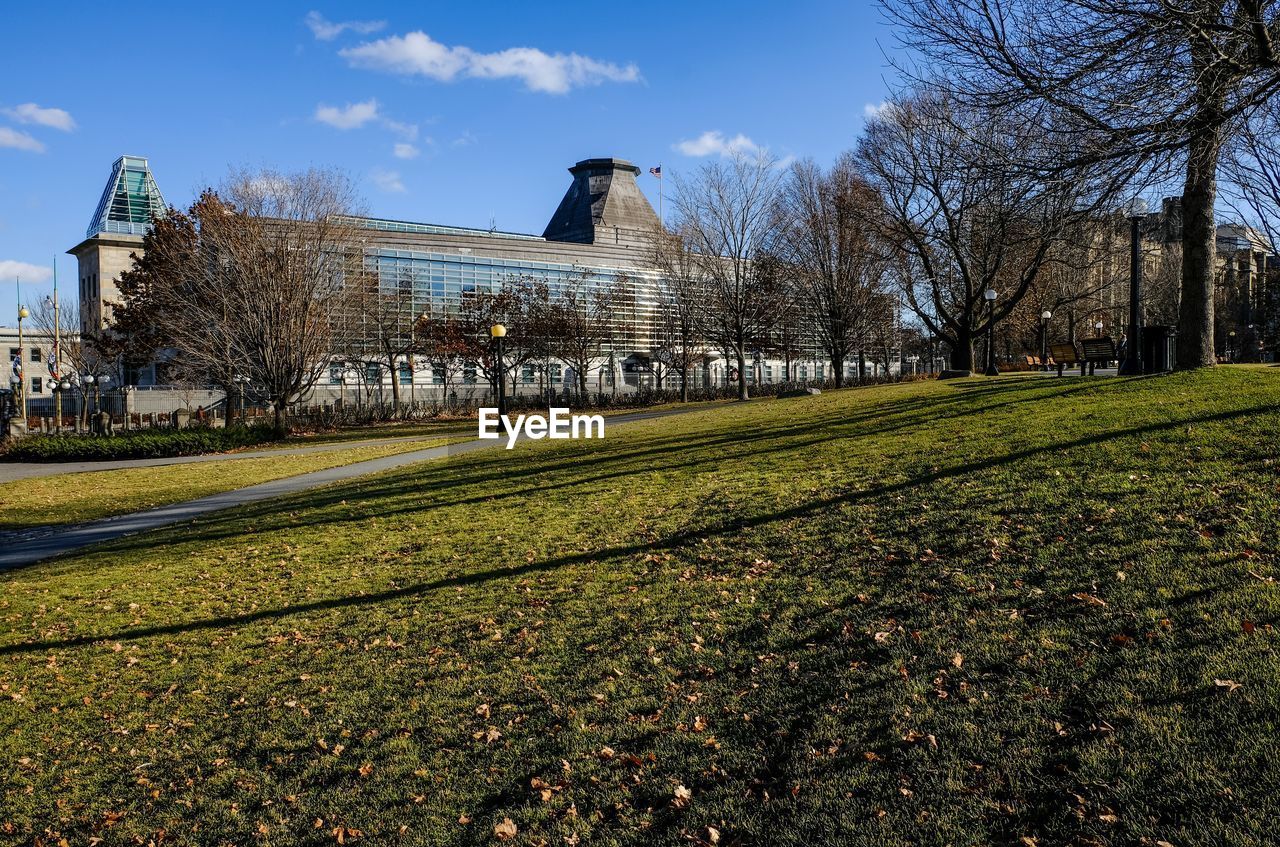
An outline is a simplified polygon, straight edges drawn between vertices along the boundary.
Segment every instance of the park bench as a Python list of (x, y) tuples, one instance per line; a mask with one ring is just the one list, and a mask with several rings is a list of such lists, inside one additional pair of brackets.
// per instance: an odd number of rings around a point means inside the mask
[(1096, 366), (1108, 367), (1111, 363), (1117, 359), (1117, 353), (1114, 341), (1109, 337), (1097, 337), (1099, 338), (1081, 339), (1080, 344), (1083, 360), (1088, 366), (1088, 371), (1092, 376)]
[(1056, 365), (1055, 360), (1051, 357), (1042, 360), (1041, 357), (1033, 355), (1025, 355), (1026, 365), (1031, 369), (1036, 370), (1048, 370)]
[(1057, 368), (1058, 376), (1063, 376), (1064, 367), (1072, 367), (1079, 365), (1081, 369), (1081, 375), (1084, 375), (1086, 366), (1085, 360), (1080, 356), (1075, 344), (1066, 342), (1049, 344), (1050, 357)]

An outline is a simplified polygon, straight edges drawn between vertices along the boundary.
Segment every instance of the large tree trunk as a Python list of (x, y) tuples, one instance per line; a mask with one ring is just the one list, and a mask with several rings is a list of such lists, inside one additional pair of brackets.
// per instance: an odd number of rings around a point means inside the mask
[(835, 389), (841, 388), (843, 385), (844, 370), (843, 365), (843, 358), (838, 351), (832, 351), (830, 359), (833, 371)]
[(967, 371), (972, 372), (974, 359), (973, 341), (972, 332), (968, 330), (962, 330), (958, 333), (956, 344), (952, 347), (950, 361), (952, 370)]
[(393, 410), (398, 417), (401, 404), (401, 397), (398, 365), (393, 356), (390, 360), (390, 376), (392, 392), (393, 406)]
[(274, 419), (273, 425), (274, 433), (278, 438), (284, 438), (287, 433), (287, 408), (284, 400), (277, 400), (273, 403)]
[(1214, 291), (1213, 281), (1216, 252), (1216, 235), (1213, 209), (1216, 197), (1216, 173), (1220, 151), (1220, 128), (1194, 134), (1189, 145), (1186, 179), (1182, 201), (1182, 227), (1183, 249), (1180, 308), (1177, 342), (1177, 369), (1191, 369), (1214, 365)]
[(745, 368), (746, 366), (745, 353), (743, 348), (739, 348), (736, 352), (736, 358), (738, 370), (738, 400), (743, 401), (749, 399)]

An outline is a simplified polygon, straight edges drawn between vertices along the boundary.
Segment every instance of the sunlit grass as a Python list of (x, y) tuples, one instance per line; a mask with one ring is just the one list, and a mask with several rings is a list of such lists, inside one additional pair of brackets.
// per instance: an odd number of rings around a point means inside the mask
[(515, 829), (509, 843), (679, 845), (1271, 844), (1280, 818), (1280, 656), (1276, 649), (1280, 371), (1239, 369), (1139, 380), (1034, 377), (904, 385), (744, 404), (610, 428), (605, 441), (529, 443), (450, 458), (226, 514), (0, 576), (0, 831), (13, 841), (197, 844), (489, 843)]

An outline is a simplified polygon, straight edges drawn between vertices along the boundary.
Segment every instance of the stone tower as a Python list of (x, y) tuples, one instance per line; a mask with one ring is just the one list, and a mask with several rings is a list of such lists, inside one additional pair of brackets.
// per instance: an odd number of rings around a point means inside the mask
[(626, 247), (647, 247), (650, 242), (650, 234), (659, 224), (657, 216), (636, 182), (640, 169), (629, 161), (613, 158), (597, 158), (580, 161), (568, 170), (574, 179), (542, 235), (548, 240), (600, 245), (616, 245)]

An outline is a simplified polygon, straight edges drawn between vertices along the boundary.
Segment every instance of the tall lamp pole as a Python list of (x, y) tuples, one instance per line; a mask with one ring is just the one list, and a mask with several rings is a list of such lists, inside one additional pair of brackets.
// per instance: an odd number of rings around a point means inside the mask
[(501, 324), (496, 324), (490, 327), (490, 334), (495, 344), (496, 374), (499, 416), (507, 415), (507, 408), (505, 386), (505, 372), (503, 360), (503, 347), (506, 330), (505, 326)]
[(1126, 213), (1131, 223), (1131, 251), (1130, 262), (1131, 280), (1129, 304), (1129, 323), (1127, 335), (1125, 359), (1118, 370), (1120, 375), (1137, 375), (1142, 373), (1141, 342), (1141, 297), (1142, 273), (1140, 224), (1146, 213), (1146, 203), (1140, 198), (1136, 198), (1126, 206)]
[(996, 365), (994, 342), (994, 304), (998, 295), (996, 289), (986, 289), (983, 296), (988, 308), (987, 344), (985, 376), (999, 376), (999, 371)]
[(17, 314), (18, 324), (18, 356), (15, 365), (15, 398), (18, 402), (19, 406), (20, 419), (25, 429), (28, 419), (27, 413), (28, 407), (27, 400), (28, 396), (24, 363), (23, 320), (29, 316), (29, 311), (20, 302)]

